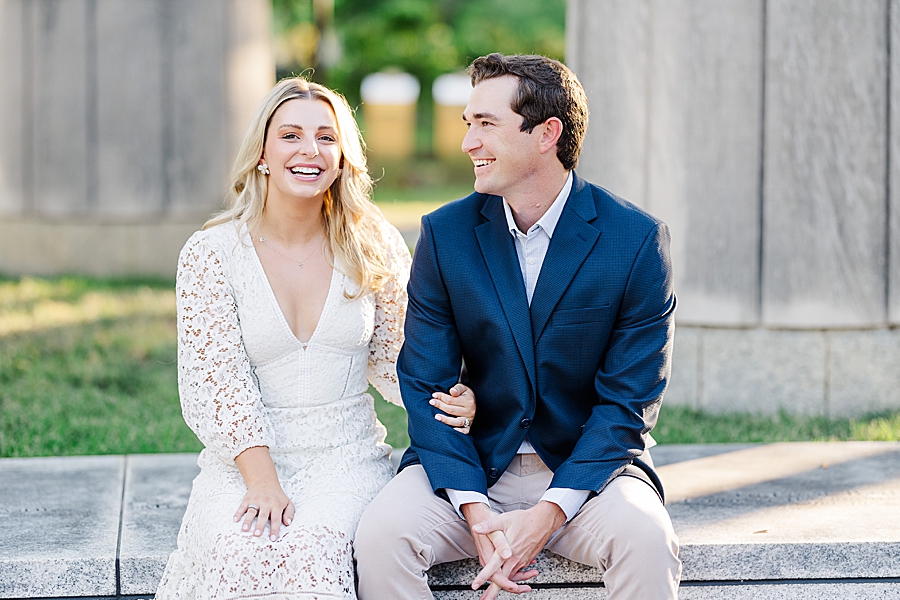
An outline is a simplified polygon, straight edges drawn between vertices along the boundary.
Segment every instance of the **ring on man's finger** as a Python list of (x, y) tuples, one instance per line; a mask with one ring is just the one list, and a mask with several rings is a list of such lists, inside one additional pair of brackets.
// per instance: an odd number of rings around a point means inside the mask
[(248, 505), (248, 510), (250, 509), (254, 509), (258, 513), (260, 510), (261, 509), (257, 506), (255, 505)]
[(470, 418), (464, 417), (464, 421), (463, 428), (467, 428), (470, 427), (471, 423), (471, 420), (469, 419)]

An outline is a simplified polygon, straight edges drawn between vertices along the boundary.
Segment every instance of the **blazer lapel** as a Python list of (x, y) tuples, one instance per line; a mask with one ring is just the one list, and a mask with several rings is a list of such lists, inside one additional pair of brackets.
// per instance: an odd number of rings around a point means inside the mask
[(489, 196), (481, 212), (489, 220), (475, 228), (475, 233), (487, 267), (500, 301), (500, 305), (511, 329), (517, 347), (520, 353), (533, 389), (536, 383), (531, 318), (524, 283), (520, 269), (513, 239), (509, 231), (500, 198), (496, 196)]
[(540, 339), (553, 311), (601, 234), (600, 230), (589, 223), (598, 217), (591, 190), (581, 178), (574, 176), (572, 190), (555, 229), (536, 284), (531, 306), (531, 318), (532, 330), (535, 342)]

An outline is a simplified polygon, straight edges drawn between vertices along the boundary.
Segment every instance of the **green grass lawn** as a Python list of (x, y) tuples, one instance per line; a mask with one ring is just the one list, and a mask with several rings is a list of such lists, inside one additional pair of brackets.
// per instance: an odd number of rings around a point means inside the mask
[[(35, 279), (0, 279), (0, 457), (198, 451), (202, 446), (182, 420), (176, 386), (175, 300), (172, 282), (161, 280), (102, 280), (83, 278)], [(900, 435), (900, 412), (856, 420), (790, 416), (716, 415), (664, 405), (654, 436), (662, 443), (755, 442), (818, 440), (896, 440)], [(377, 413), (389, 432), (388, 442), (395, 446), (407, 445), (405, 411), (376, 398)]]

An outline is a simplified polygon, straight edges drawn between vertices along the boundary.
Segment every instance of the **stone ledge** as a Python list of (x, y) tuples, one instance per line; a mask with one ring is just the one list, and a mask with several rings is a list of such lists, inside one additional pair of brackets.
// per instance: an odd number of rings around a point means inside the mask
[[(668, 494), (668, 507), (682, 543), (683, 575), (682, 600), (841, 597), (845, 600), (900, 597), (900, 442), (838, 442), (752, 445), (706, 445), (660, 446), (652, 451)], [(192, 482), (198, 470), (194, 454), (24, 459), (0, 459), (0, 593), (0, 598), (95, 597), (144, 597), (152, 595), (175, 541)], [(537, 586), (547, 586), (530, 593), (531, 600), (605, 598), (600, 571), (545, 553), (539, 556)], [(467, 586), (478, 570), (475, 560), (435, 567), (430, 574), (438, 599), (473, 598)]]

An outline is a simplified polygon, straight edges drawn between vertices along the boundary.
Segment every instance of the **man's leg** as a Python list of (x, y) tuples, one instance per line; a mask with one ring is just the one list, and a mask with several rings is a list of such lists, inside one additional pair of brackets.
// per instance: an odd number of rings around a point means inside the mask
[(354, 544), (354, 553), (359, 581), (358, 594), (360, 600), (420, 600), (432, 598), (425, 573), (432, 565), (478, 556), (467, 524), (455, 511), (451, 504), (435, 495), (423, 468), (418, 464), (405, 469), (393, 478), (366, 509), (361, 518)]
[(647, 483), (631, 476), (618, 476), (599, 494), (586, 503), (580, 512), (546, 546), (550, 551), (575, 561), (604, 569), (604, 582), (611, 600), (676, 600), (682, 565), (678, 557), (678, 542), (668, 514), (655, 492)]

